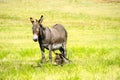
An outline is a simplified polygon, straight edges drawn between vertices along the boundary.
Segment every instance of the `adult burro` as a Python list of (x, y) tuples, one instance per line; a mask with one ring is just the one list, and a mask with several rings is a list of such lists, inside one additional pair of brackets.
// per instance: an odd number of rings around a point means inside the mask
[(45, 53), (44, 55), (45, 49), (49, 50), (49, 61), (52, 62), (52, 51), (59, 50), (63, 55), (65, 58), (67, 55), (66, 50), (67, 36), (67, 32), (64, 27), (60, 24), (55, 24), (52, 28), (44, 27), (42, 24), (43, 19), (43, 15), (42, 14), (39, 20), (38, 21), (37, 18), (35, 22), (31, 16), (30, 19), (30, 20), (32, 24), (33, 36), (33, 41), (37, 42), (38, 41), (41, 51), (42, 56), (41, 63), (44, 63), (45, 61)]

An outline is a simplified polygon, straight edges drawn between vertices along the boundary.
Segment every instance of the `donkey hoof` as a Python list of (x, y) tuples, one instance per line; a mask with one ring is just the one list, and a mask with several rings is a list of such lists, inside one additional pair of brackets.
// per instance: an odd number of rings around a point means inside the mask
[(41, 60), (40, 63), (43, 64), (45, 63), (45, 60)]

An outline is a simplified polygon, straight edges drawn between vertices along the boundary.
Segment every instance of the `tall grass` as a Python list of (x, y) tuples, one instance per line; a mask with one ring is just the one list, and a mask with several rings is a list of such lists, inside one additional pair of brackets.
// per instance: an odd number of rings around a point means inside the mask
[[(3, 80), (59, 80), (119, 80), (120, 78), (120, 22), (120, 3), (115, 2), (107, 3), (102, 2), (102, 3), (97, 0), (60, 0), (51, 1), (49, 0), (14, 0), (16, 1), (8, 0), (1, 0), (0, 3), (0, 79)], [(32, 40), (33, 35), (32, 34), (32, 26), (29, 20), (29, 17), (32, 17), (38, 20), (41, 15), (42, 13), (44, 16), (43, 26), (50, 27), (53, 25), (57, 23), (63, 24), (68, 32), (67, 51), (68, 55), (67, 57), (72, 61), (70, 64), (66, 64), (63, 66), (55, 66), (46, 62), (43, 66), (38, 66), (36, 65), (40, 62), (41, 56), (41, 55), (38, 43), (34, 43)], [(46, 60), (48, 60), (48, 52), (46, 49)], [(55, 56), (53, 53), (53, 57)]]

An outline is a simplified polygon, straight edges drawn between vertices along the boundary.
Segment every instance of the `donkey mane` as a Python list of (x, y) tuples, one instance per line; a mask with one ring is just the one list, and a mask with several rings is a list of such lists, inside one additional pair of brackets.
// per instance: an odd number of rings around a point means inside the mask
[(41, 30), (45, 30), (45, 27), (41, 24), (38, 25), (43, 29)]
[(40, 39), (41, 40), (45, 38), (45, 36), (44, 32), (46, 28), (42, 26), (44, 25), (41, 24), (39, 25), (40, 27), (39, 26), (40, 34), (38, 35)]

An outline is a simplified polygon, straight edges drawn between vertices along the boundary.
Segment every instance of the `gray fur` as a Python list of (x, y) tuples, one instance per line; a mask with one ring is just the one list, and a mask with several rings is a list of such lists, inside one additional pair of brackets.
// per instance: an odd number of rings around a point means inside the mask
[(40, 20), (43, 20), (43, 16), (40, 16), (42, 17), (38, 20), (36, 20), (36, 23), (31, 17), (30, 20), (33, 25), (33, 34), (38, 36), (38, 39), (35, 35), (35, 39), (33, 36), (33, 40), (36, 41), (40, 42), (39, 43), (42, 55), (42, 59), (41, 62), (44, 63), (45, 59), (45, 54), (44, 56), (45, 48), (49, 50), (49, 59), (51, 63), (52, 61), (52, 51), (58, 50), (62, 53), (65, 58), (67, 54), (66, 55), (66, 50), (67, 36), (67, 32), (64, 27), (60, 24), (56, 24), (51, 28), (45, 28), (41, 23), (43, 22)]

